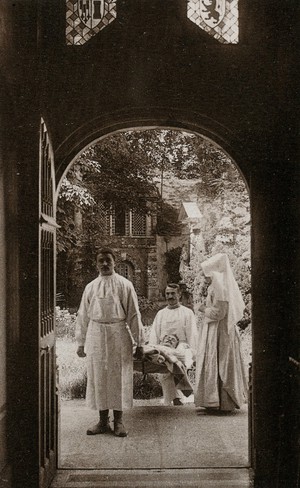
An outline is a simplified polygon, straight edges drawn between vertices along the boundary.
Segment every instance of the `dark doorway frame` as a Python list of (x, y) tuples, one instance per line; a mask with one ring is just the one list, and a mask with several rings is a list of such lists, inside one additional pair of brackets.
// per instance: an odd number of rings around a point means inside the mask
[[(222, 151), (227, 154), (235, 165), (248, 190), (251, 214), (251, 197), (250, 186), (251, 176), (248, 171), (249, 167), (245, 158), (239, 141), (225, 128), (212, 119), (199, 114), (176, 110), (157, 107), (146, 112), (138, 108), (111, 114), (105, 118), (101, 117), (91, 120), (89, 124), (84, 125), (72, 134), (64, 143), (59, 146), (55, 154), (57, 187), (56, 188), (56, 199), (58, 197), (61, 181), (77, 157), (92, 144), (115, 133), (128, 130), (165, 129), (179, 130), (193, 133), (206, 138), (211, 142), (216, 143)], [(249, 388), (250, 392), (248, 403), (248, 419), (249, 469), (252, 475), (255, 460), (254, 447), (254, 425), (253, 420), (255, 416), (253, 409), (253, 363), (251, 364), (249, 380), (250, 384)], [(254, 336), (252, 323), (252, 352), (254, 345)], [(173, 114), (167, 118), (165, 114)]]

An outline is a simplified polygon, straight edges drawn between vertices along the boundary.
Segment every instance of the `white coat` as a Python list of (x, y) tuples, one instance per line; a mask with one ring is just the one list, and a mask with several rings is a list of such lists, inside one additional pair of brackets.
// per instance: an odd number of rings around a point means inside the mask
[(87, 404), (91, 409), (104, 410), (108, 409), (121, 410), (132, 407), (133, 401), (133, 349), (132, 340), (126, 327), (127, 323), (135, 341), (139, 345), (143, 343), (143, 330), (136, 292), (131, 282), (115, 272), (111, 275), (98, 277), (87, 285), (84, 291), (78, 312), (76, 324), (76, 338), (78, 345), (84, 346), (87, 357), (87, 385), (86, 398)]

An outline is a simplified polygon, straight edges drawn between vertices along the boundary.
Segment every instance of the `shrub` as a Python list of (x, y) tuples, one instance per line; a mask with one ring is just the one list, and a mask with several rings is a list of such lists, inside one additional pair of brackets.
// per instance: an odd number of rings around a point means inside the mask
[(193, 365), (191, 369), (188, 370), (187, 374), (190, 382), (193, 387), (194, 387), (195, 383), (196, 369), (197, 368)]
[(240, 330), (241, 345), (241, 349), (242, 355), (246, 369), (248, 370), (249, 366), (249, 365), (252, 361), (252, 338), (251, 325), (246, 328), (247, 329)]
[(67, 309), (61, 309), (60, 307), (56, 307), (56, 338), (63, 338), (75, 341), (75, 327), (76, 315), (74, 312), (73, 314)]
[(85, 398), (87, 376), (86, 371), (86, 362), (83, 358), (79, 358), (76, 353), (76, 345), (74, 340), (66, 338), (58, 338), (56, 343), (57, 359), (59, 382), (59, 387), (61, 398), (64, 400), (70, 400), (78, 398)]
[(138, 296), (139, 309), (141, 314), (142, 322), (144, 325), (146, 330), (147, 326), (151, 325), (158, 310), (159, 310), (160, 306), (157, 302), (153, 302), (147, 298), (143, 296)]
[(134, 372), (133, 379), (133, 399), (148, 399), (157, 398), (162, 396), (162, 390), (161, 385), (158, 379), (158, 374), (149, 374), (143, 375), (143, 373), (138, 372)]

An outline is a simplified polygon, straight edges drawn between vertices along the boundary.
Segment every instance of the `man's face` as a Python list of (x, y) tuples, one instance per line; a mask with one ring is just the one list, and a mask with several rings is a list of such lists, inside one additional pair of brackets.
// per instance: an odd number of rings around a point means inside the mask
[(113, 256), (110, 254), (99, 254), (97, 260), (97, 268), (101, 275), (110, 275), (113, 273), (114, 269), (114, 264), (115, 264)]
[(177, 305), (179, 302), (180, 297), (179, 292), (179, 290), (175, 288), (167, 287), (165, 292), (165, 296), (168, 303), (168, 305), (173, 306)]
[(164, 336), (163, 340), (163, 344), (166, 346), (176, 348), (178, 344), (178, 338), (176, 336), (169, 334), (171, 335), (168, 335)]

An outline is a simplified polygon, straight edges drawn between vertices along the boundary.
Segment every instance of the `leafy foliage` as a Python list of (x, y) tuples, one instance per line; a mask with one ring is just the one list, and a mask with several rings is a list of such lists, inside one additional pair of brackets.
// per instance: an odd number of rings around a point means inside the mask
[(181, 277), (179, 271), (180, 260), (182, 249), (181, 247), (176, 247), (178, 248), (173, 248), (166, 252), (165, 255), (165, 268), (167, 272), (167, 279), (168, 283), (178, 283), (181, 279)]
[(124, 131), (110, 136), (95, 144), (79, 156), (62, 183), (58, 201), (57, 219), (60, 226), (57, 237), (58, 261), (58, 289), (65, 295), (67, 304), (72, 289), (78, 289), (77, 301), (85, 284), (95, 276), (95, 248), (103, 230), (99, 226), (101, 209), (100, 202), (104, 202), (107, 207), (117, 202), (118, 207), (157, 213), (157, 234), (165, 236), (180, 234), (180, 227), (177, 221), (177, 209), (165, 193), (161, 196), (161, 191), (168, 181), (179, 180), (178, 193), (180, 195), (180, 181), (189, 181), (193, 182), (199, 205), (204, 216), (204, 224), (203, 231), (207, 256), (222, 248), (232, 254), (232, 261), (238, 258), (237, 269), (246, 299), (250, 297), (249, 270), (250, 266), (249, 247), (249, 220), (248, 197), (243, 181), (231, 161), (222, 150), (201, 136), (174, 130), (148, 129), (136, 131)]
[[(153, 209), (153, 202), (159, 198), (160, 185), (162, 178), (175, 177), (182, 179), (198, 179), (198, 193), (214, 196), (223, 193), (226, 186), (239, 184), (231, 162), (221, 150), (202, 137), (174, 130), (162, 130), (127, 131), (112, 135), (95, 144), (81, 154), (68, 173), (61, 186), (58, 202), (58, 221), (61, 228), (58, 233), (58, 251), (67, 251), (75, 246), (80, 235), (80, 228), (75, 221), (75, 212), (79, 209), (82, 216), (90, 225), (84, 230), (92, 236), (97, 234), (97, 225), (99, 201), (105, 202), (108, 206), (117, 202), (120, 207), (149, 211)], [(177, 232), (174, 217), (168, 203), (163, 201), (158, 207), (158, 229), (160, 233)]]
[(243, 296), (244, 301), (246, 306), (243, 318), (238, 325), (242, 331), (251, 324), (251, 273), (250, 250), (250, 217), (248, 196), (245, 187), (241, 189), (238, 184), (236, 190), (226, 184), (219, 193), (217, 197), (208, 196), (202, 200), (202, 212), (204, 216), (202, 224), (202, 231), (205, 244), (205, 249), (197, 248), (197, 242), (195, 243), (189, 264), (181, 269), (182, 277), (188, 288), (193, 294), (195, 310), (198, 316), (197, 306), (205, 294), (205, 290), (203, 286), (203, 278), (201, 272), (201, 262), (210, 256), (220, 252), (224, 252), (228, 255), (234, 274)]
[(56, 307), (56, 337), (60, 339), (61, 338), (65, 338), (74, 342), (75, 338), (75, 327), (76, 315), (74, 312), (73, 314), (67, 309), (61, 309), (60, 307)]
[(158, 212), (157, 221), (156, 231), (158, 235), (165, 236), (176, 235), (180, 235), (181, 225), (178, 221), (178, 214), (176, 209), (165, 201), (163, 201), (160, 211)]
[(158, 378), (158, 374), (148, 374), (144, 375), (141, 373), (135, 371), (133, 375), (133, 399), (149, 399), (162, 397), (162, 388)]

